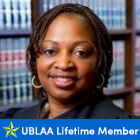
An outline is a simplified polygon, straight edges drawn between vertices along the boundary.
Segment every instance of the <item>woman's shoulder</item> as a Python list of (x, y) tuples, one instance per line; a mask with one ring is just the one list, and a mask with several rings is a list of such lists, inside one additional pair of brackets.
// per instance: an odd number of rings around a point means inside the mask
[(11, 108), (5, 111), (1, 111), (0, 114), (0, 119), (11, 119), (13, 116), (17, 111), (23, 109), (21, 108)]
[(7, 110), (0, 113), (0, 119), (34, 119), (38, 118), (38, 111), (39, 113), (38, 105), (34, 105), (34, 106), (25, 107), (21, 108), (11, 108)]
[(108, 97), (103, 94), (97, 93), (99, 94), (94, 94), (90, 96), (91, 97), (86, 100), (85, 100), (77, 106), (70, 110), (62, 114), (55, 118), (58, 119), (140, 119), (140, 117), (134, 116), (135, 115), (131, 115), (124, 110), (113, 104), (112, 100), (108, 98)]
[(129, 114), (128, 112), (121, 108), (115, 105), (110, 98), (109, 99), (106, 95), (102, 94), (100, 97), (99, 95), (100, 99), (98, 97), (98, 100), (100, 100), (96, 106), (94, 112), (94, 116), (96, 113), (96, 117), (99, 117), (107, 119), (140, 119), (140, 116), (136, 116), (132, 114)]
[(0, 114), (0, 119), (37, 119), (39, 115), (40, 109), (42, 105), (45, 101), (46, 100), (41, 100), (40, 102), (32, 103), (34, 104), (25, 107), (21, 107), (11, 108), (4, 111), (1, 111)]
[[(128, 113), (123, 109), (117, 106), (112, 103), (110, 110), (110, 114), (112, 115), (112, 118), (117, 119), (140, 119), (140, 116), (138, 116)], [(109, 112), (108, 111), (108, 113), (109, 113)]]

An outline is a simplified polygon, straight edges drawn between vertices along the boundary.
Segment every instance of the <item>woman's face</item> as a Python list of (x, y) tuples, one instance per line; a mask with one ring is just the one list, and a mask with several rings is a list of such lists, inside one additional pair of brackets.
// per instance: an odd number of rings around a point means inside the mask
[(97, 63), (97, 51), (95, 48), (93, 36), (87, 25), (85, 22), (85, 19), (77, 15), (72, 15), (62, 14), (55, 18), (50, 25), (44, 38), (41, 44), (41, 48), (40, 49), (42, 53), (37, 60), (37, 68), (38, 76), (40, 81), (47, 93), (49, 100), (60, 101), (60, 102), (75, 101), (72, 99), (79, 98), (81, 96), (89, 94), (93, 89), (95, 85), (95, 78)]

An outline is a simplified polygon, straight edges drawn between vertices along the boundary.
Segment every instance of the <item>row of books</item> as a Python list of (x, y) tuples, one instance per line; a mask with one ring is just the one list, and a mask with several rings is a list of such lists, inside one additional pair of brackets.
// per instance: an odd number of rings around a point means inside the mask
[(136, 87), (140, 87), (140, 36), (136, 36), (136, 42), (135, 55), (135, 83)]
[(126, 27), (126, 0), (48, 0), (43, 0), (43, 5), (42, 3), (43, 12), (44, 12), (53, 7), (59, 4), (66, 3), (78, 3), (86, 6), (93, 10), (102, 20), (109, 29), (125, 29)]
[[(32, 94), (32, 87), (30, 83), (31, 79), (31, 77), (28, 71), (27, 70), (25, 63), (25, 50), (27, 45), (28, 39), (29, 38), (1, 38), (0, 41), (0, 104), (6, 104), (24, 101), (31, 100), (32, 100), (33, 95)], [(111, 79), (110, 77), (108, 88), (111, 89), (116, 89), (125, 87), (125, 41), (123, 40), (116, 40), (118, 41), (113, 41), (113, 62), (111, 72)], [(135, 53), (135, 63), (135, 85), (139, 87), (140, 83), (140, 36), (137, 36), (136, 41), (137, 43)]]
[(140, 30), (140, 0), (135, 0), (135, 13), (136, 17), (135, 15), (136, 25), (136, 29)]
[[(31, 81), (31, 77), (28, 71), (27, 70), (25, 63), (25, 50), (27, 45), (28, 39), (29, 38), (1, 38), (0, 41), (0, 105), (4, 105), (23, 102), (27, 101), (31, 101), (33, 97), (32, 92), (32, 87), (30, 81)], [(125, 85), (125, 80), (124, 82), (125, 76), (125, 67), (124, 63), (125, 59), (125, 41), (121, 40), (113, 41), (113, 63), (111, 71), (111, 77), (109, 83), (108, 88), (111, 89), (123, 88)], [(135, 77), (136, 85), (139, 86), (140, 84), (140, 36), (137, 36), (136, 50), (136, 62)]]
[(29, 38), (1, 38), (0, 41), (0, 105), (4, 105), (13, 104), (17, 103), (30, 101), (33, 99), (33, 95), (31, 81), (31, 76), (26, 67), (25, 60), (25, 50), (27, 45), (28, 39)]
[(31, 0), (0, 0), (0, 29), (5, 29), (9, 30), (14, 29), (31, 29)]
[(136, 92), (134, 95), (134, 113), (135, 115), (139, 115), (140, 117), (140, 92)]
[[(110, 77), (108, 88), (111, 89), (124, 88), (125, 86), (125, 41), (121, 40), (123, 41), (113, 41), (113, 62), (111, 72), (111, 79)], [(134, 81), (135, 83), (135, 87), (139, 87), (140, 85), (140, 36), (136, 36), (136, 40), (135, 55), (135, 73), (134, 71), (135, 77)]]
[(125, 86), (125, 41), (123, 40), (116, 40), (118, 41), (113, 41), (113, 62), (111, 70), (111, 79), (110, 77), (109, 82), (108, 89), (115, 89), (124, 88)]
[[(115, 1), (109, 0), (104, 1), (102, 0), (87, 0), (89, 1), (83, 0), (42, 0), (43, 2), (42, 6), (43, 10), (43, 12), (61, 3), (77, 3), (90, 7), (103, 21), (109, 29), (122, 29), (126, 28), (126, 0), (113, 0)], [(22, 29), (26, 29), (31, 28), (31, 0), (0, 0), (0, 29), (17, 29), (21, 28)], [(135, 4), (136, 6), (135, 10), (136, 20), (136, 28), (139, 29), (140, 29), (140, 24), (139, 26), (140, 20), (140, 2), (139, 0), (135, 0)]]
[[(140, 116), (140, 92), (135, 92), (134, 95), (134, 99), (133, 112), (134, 115)], [(120, 98), (118, 99), (114, 99), (113, 102), (114, 104), (123, 109), (124, 109), (124, 99)]]
[[(110, 89), (114, 89), (121, 88), (125, 87), (125, 41), (113, 41), (113, 62), (111, 72), (111, 79), (110, 77), (108, 88)], [(135, 87), (139, 87), (140, 85), (140, 36), (137, 36), (136, 39), (135, 56), (135, 70), (134, 74), (135, 72), (135, 77), (134, 81), (135, 83)]]

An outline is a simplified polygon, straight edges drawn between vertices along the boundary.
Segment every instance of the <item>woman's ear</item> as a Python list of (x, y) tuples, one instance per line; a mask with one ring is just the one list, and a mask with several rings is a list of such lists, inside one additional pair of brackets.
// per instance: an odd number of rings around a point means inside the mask
[(96, 88), (100, 89), (104, 87), (105, 82), (105, 78), (103, 74), (102, 74), (98, 75), (98, 77), (96, 79)]

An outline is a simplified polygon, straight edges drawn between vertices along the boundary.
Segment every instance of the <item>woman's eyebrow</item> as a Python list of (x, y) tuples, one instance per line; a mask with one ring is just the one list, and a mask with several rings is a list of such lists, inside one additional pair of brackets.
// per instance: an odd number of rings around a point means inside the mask
[(60, 44), (56, 41), (52, 40), (45, 40), (41, 43), (44, 44), (48, 43), (52, 43), (56, 45)]
[(76, 41), (78, 42), (74, 42), (73, 45), (75, 46), (81, 44), (87, 44), (92, 47), (95, 47), (95, 44), (93, 42), (91, 43), (87, 41)]
[(87, 44), (92, 45), (87, 41), (77, 41), (73, 43), (74, 45), (81, 44)]
[[(74, 46), (78, 46), (76, 45), (84, 44), (88, 45), (92, 47), (95, 47), (95, 44), (93, 42), (91, 43), (85, 40), (79, 40), (81, 41), (76, 41), (71, 44)], [(52, 44), (57, 46), (58, 44), (59, 46), (59, 42), (52, 40), (44, 40), (42, 44), (43, 45), (45, 45), (47, 43), (52, 43)]]

